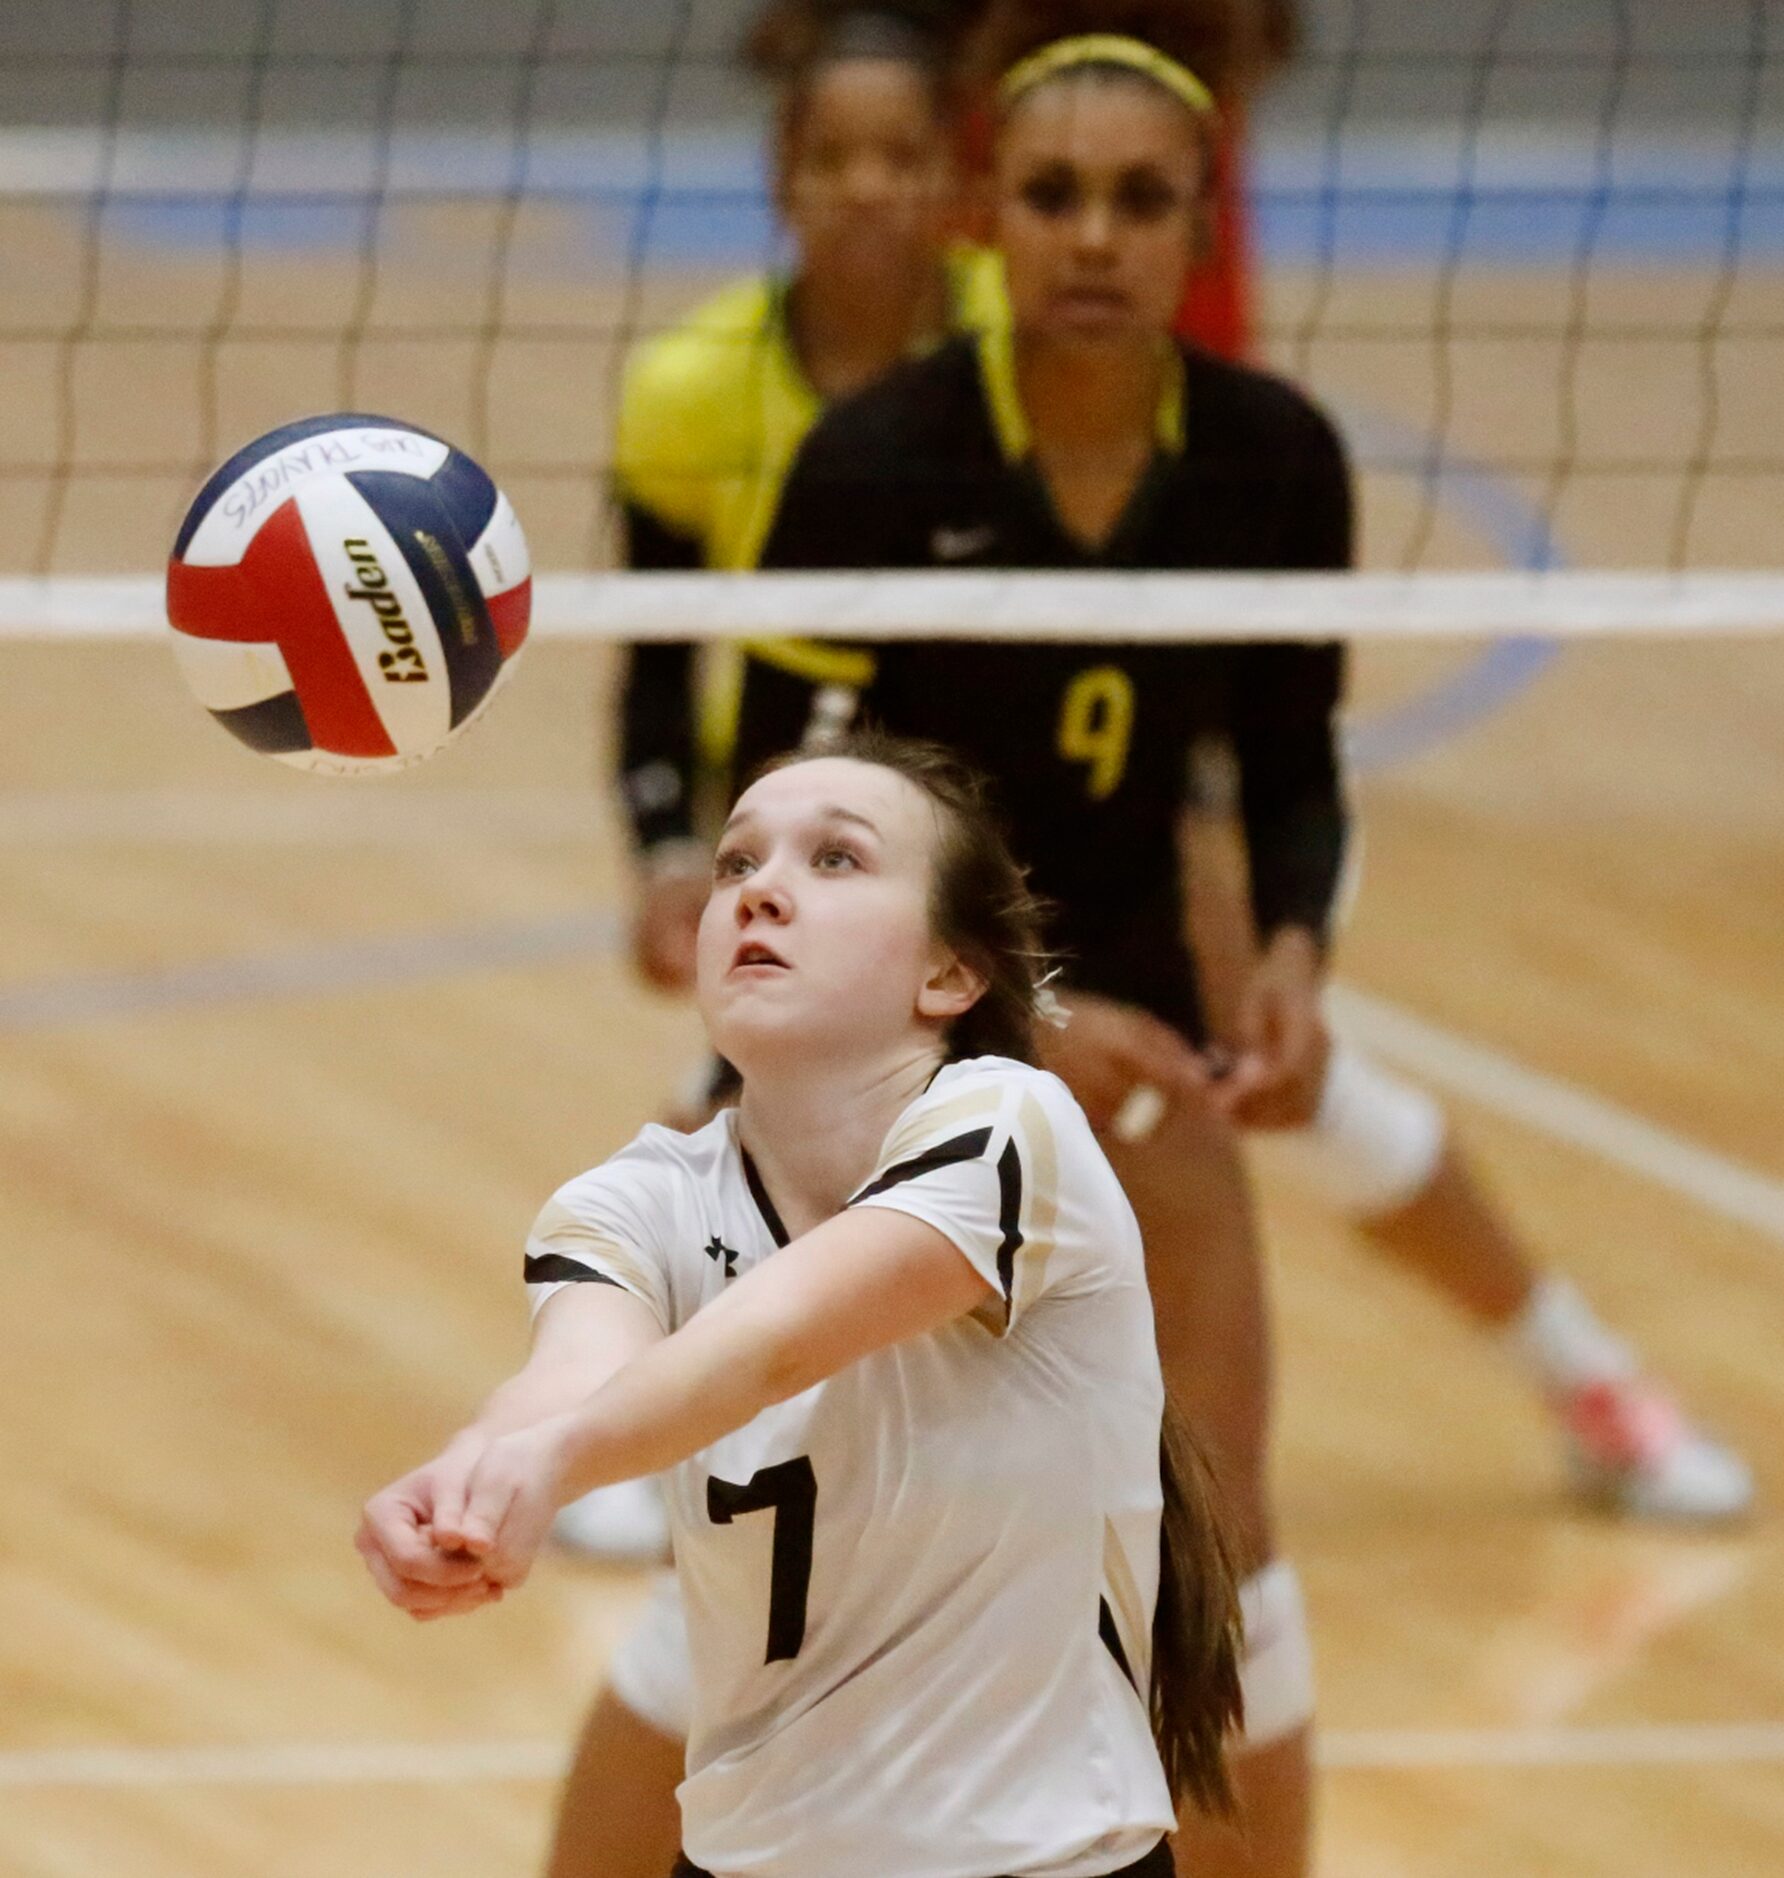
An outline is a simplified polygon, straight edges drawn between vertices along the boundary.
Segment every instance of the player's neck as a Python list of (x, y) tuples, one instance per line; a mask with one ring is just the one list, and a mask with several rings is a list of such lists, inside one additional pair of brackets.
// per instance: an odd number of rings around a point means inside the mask
[(932, 1047), (907, 1047), (877, 1061), (827, 1065), (814, 1072), (809, 1062), (778, 1072), (777, 1066), (756, 1066), (746, 1071), (738, 1118), (739, 1139), (754, 1161), (790, 1235), (796, 1237), (836, 1214), (872, 1173), (888, 1130), (933, 1077), (937, 1063)]
[(927, 339), (939, 337), (946, 322), (946, 282), (940, 266), (889, 289), (887, 284), (805, 275), (796, 280), (789, 294), (788, 315), (795, 350), (810, 384), (825, 401), (845, 396), (873, 381)]
[(1018, 338), (1017, 384), (1030, 435), (1032, 455), (1062, 527), (1084, 548), (1098, 553), (1107, 547), (1125, 514), (1155, 452), (1156, 417), (1168, 355), (1162, 345), (1144, 341), (1129, 347), (1064, 347), (1037, 339), (1025, 342)]
[(1104, 457), (1129, 454), (1138, 445), (1150, 450), (1170, 356), (1167, 342), (1147, 341), (1129, 346), (1066, 346), (1040, 337), (1017, 335), (1015, 358), (1018, 392), (1037, 452), (1066, 451)]

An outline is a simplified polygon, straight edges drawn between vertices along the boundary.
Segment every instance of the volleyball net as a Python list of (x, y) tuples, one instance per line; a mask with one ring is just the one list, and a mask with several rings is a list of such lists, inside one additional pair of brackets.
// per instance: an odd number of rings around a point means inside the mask
[(1708, 8), (1634, 0), (1584, 10), (1521, 0), (1449, 0), (1437, 7), (1335, 0), (1309, 8), (1307, 46), (1255, 115), (1247, 164), (1262, 358), (1307, 385), (1337, 417), (1360, 471), (1363, 577), (1320, 582), (955, 576), (714, 582), (616, 578), (608, 490), (615, 383), (628, 347), (778, 251), (762, 156), (763, 102), (734, 64), (748, 0), (322, 3), (92, 0), (0, 18), (0, 364), (10, 391), (0, 451), (0, 634), (110, 636), (156, 629), (159, 570), (184, 504), (218, 459), (279, 422), (329, 409), (380, 410), (439, 431), (483, 460), (516, 504), (533, 543), (544, 631), (620, 638), (775, 631), (1207, 636), (1751, 631), (1784, 627), (1784, 564), (1774, 520), (1784, 502), (1784, 30), (1768, 0)]

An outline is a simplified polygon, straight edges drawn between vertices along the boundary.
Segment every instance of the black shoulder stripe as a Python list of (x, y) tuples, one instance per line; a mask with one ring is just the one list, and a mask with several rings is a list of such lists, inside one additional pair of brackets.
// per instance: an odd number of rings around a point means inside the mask
[(1125, 1678), (1137, 1691), (1138, 1686), (1118, 1632), (1111, 1608), (1106, 1598), (1099, 1598), (1099, 1636), (1110, 1652)]
[(528, 1284), (567, 1282), (591, 1282), (611, 1285), (624, 1289), (617, 1280), (575, 1259), (559, 1254), (527, 1255), (524, 1261), (524, 1277)]
[(993, 1130), (988, 1126), (958, 1136), (926, 1150), (922, 1154), (892, 1165), (856, 1194), (849, 1203), (853, 1205), (897, 1185), (944, 1166), (972, 1160), (982, 1156), (990, 1141)]
[(1002, 1237), (997, 1256), (999, 1281), (1005, 1297), (1006, 1317), (1013, 1300), (1014, 1257), (1024, 1240), (1019, 1224), (1022, 1208), (1022, 1174), (1020, 1157), (1013, 1138), (1006, 1142), (997, 1167), (1000, 1189), (1000, 1223)]

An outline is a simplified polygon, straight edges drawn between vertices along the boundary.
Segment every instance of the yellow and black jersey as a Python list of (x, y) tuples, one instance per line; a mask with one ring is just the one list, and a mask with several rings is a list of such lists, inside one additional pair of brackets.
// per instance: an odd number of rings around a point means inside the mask
[(641, 345), (626, 366), (615, 440), (614, 483), (626, 522), (630, 564), (639, 568), (738, 570), (753, 567), (770, 525), (786, 473), (822, 407), (789, 342), (785, 282), (765, 275), (732, 283), (668, 331)]
[[(994, 778), (1015, 850), (1060, 909), (1060, 933), (1080, 983), (1140, 1002), (1190, 1029), (1176, 841), (1192, 747), (1205, 737), (1227, 743), (1238, 765), (1257, 923), (1265, 935), (1291, 923), (1323, 934), (1339, 871), (1345, 825), (1335, 741), (1344, 654), (1337, 644), (1074, 644), (953, 641), (893, 643), (868, 653), (874, 672), (860, 692), (859, 715), (891, 730), (950, 743)], [(1006, 333), (959, 339), (831, 410), (811, 433), (789, 479), (762, 562), (775, 567), (1086, 569), (1276, 571), (1345, 568), (1353, 557), (1349, 467), (1332, 425), (1305, 397), (1275, 377), (1183, 348), (1158, 415), (1158, 449), (1129, 506), (1102, 550), (1090, 551), (1065, 530), (1032, 463)], [(740, 721), (739, 768), (802, 737), (808, 705), (773, 674), (745, 690)]]
[[(615, 441), (614, 488), (624, 526), (625, 564), (635, 571), (743, 571), (756, 565), (790, 467), (824, 405), (800, 365), (790, 331), (785, 280), (762, 275), (734, 283), (633, 353), (625, 374)], [(624, 795), (640, 847), (691, 834), (697, 754), (721, 766), (726, 757), (741, 670), (736, 658), (714, 660), (696, 706), (695, 649), (685, 643), (633, 648), (622, 683), (621, 730)], [(961, 245), (945, 259), (951, 331), (995, 323), (1003, 303), (999, 263), (985, 251)], [(807, 683), (862, 682), (870, 669), (858, 654), (812, 642), (773, 639), (749, 644), (747, 654)]]

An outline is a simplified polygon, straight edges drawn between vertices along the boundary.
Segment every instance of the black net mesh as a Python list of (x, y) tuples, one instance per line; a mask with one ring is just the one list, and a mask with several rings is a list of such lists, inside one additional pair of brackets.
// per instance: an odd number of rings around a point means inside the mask
[[(153, 569), (196, 479), (228, 450), (278, 421), (331, 408), (381, 409), (439, 429), (483, 458), (515, 499), (545, 567), (601, 566), (612, 552), (604, 491), (617, 372), (627, 346), (776, 251), (761, 161), (762, 101), (734, 67), (744, 1), (500, 0), (70, 0), (0, 11), (0, 361), (9, 393), (0, 439), (0, 569), (71, 574)], [(1784, 494), (1784, 66), (1776, 1), (1325, 0), (1309, 9), (1304, 50), (1252, 115), (1248, 160), (1261, 356), (1308, 382), (1338, 413), (1365, 473), (1365, 557), (1381, 566), (1561, 565), (1652, 568), (1775, 564), (1770, 517)]]

